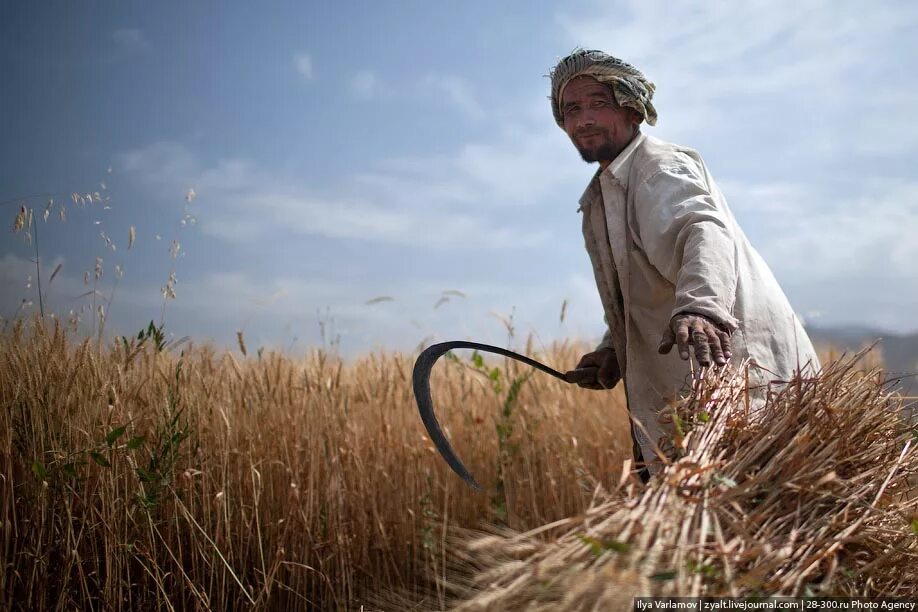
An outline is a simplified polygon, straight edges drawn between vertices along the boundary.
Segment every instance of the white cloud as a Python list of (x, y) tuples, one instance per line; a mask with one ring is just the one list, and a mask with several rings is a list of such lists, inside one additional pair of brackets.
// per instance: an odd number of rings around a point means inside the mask
[(348, 285), (327, 280), (279, 276), (268, 278), (252, 275), (238, 271), (222, 271), (209, 273), (182, 287), (181, 302), (183, 308), (212, 312), (216, 310), (219, 317), (240, 319), (252, 311), (267, 310), (275, 316), (286, 318), (302, 315), (304, 304), (337, 303), (345, 302), (355, 293)]
[(388, 244), (439, 249), (459, 247), (479, 247), (497, 249), (534, 247), (547, 241), (547, 232), (526, 232), (505, 228), (490, 227), (484, 219), (437, 209), (415, 210), (390, 206), (386, 203), (334, 197), (323, 199), (288, 193), (253, 192), (222, 195), (221, 211), (202, 218), (202, 231), (227, 240), (239, 242), (266, 240), (279, 233), (292, 233), (303, 236), (315, 235), (330, 238), (348, 238)]
[(138, 53), (148, 50), (150, 46), (143, 34), (140, 30), (131, 28), (118, 29), (113, 32), (112, 37), (116, 44), (124, 51), (128, 53)]
[(375, 72), (370, 70), (361, 70), (351, 77), (349, 84), (351, 91), (360, 98), (368, 99), (373, 97), (377, 90), (379, 85), (379, 79)]
[(463, 146), (456, 158), (455, 165), (460, 172), (482, 187), (482, 192), (489, 194), (504, 205), (533, 206), (543, 202), (547, 195), (561, 191), (571, 210), (576, 210), (578, 198), (595, 168), (587, 166), (581, 162), (569, 141), (552, 123), (544, 123), (537, 129), (508, 129), (498, 141), (479, 143), (471, 142)]
[(311, 79), (313, 75), (313, 64), (311, 54), (304, 52), (298, 52), (293, 57), (294, 67), (299, 74), (307, 80)]
[(185, 185), (199, 174), (200, 170), (198, 162), (188, 149), (174, 142), (157, 142), (146, 147), (125, 152), (117, 156), (116, 165), (119, 172), (124, 172), (142, 180), (147, 185), (168, 188), (177, 185)]
[(918, 182), (864, 180), (864, 194), (845, 197), (834, 196), (811, 186), (791, 183), (753, 184), (726, 182), (722, 186), (737, 216), (747, 229), (751, 239), (779, 277), (799, 283), (843, 276), (854, 284), (866, 279), (884, 279), (902, 295), (906, 293), (918, 300), (918, 243), (912, 237), (918, 225)]
[(437, 76), (431, 75), (426, 81), (447, 95), (449, 102), (468, 117), (474, 120), (482, 119), (485, 113), (474, 92), (472, 84), (460, 77), (453, 75)]
[[(559, 14), (558, 20), (572, 43), (606, 50), (643, 68), (645, 62), (665, 72), (666, 80), (658, 79), (667, 89), (673, 81), (682, 89), (692, 84), (699, 95), (716, 96), (729, 91), (766, 92), (778, 85), (812, 86), (816, 82), (851, 75), (846, 71), (858, 62), (870, 63), (862, 53), (884, 42), (877, 36), (915, 22), (918, 17), (916, 8), (891, 10), (888, 5), (866, 13), (859, 2), (818, 1), (777, 3), (763, 0), (742, 3), (712, 2), (703, 4), (648, 2), (631, 0), (622, 7), (597, 2), (587, 18)], [(658, 73), (649, 69), (645, 71), (652, 78)]]
[(377, 169), (360, 173), (354, 179), (385, 192), (388, 196), (421, 208), (437, 202), (463, 205), (467, 208), (489, 212), (504, 211), (508, 213), (522, 208), (537, 209), (548, 205), (557, 210), (576, 211), (578, 198), (596, 167), (583, 164), (565, 134), (551, 122), (540, 121), (536, 123), (509, 123), (490, 138), (478, 141), (470, 140), (460, 146), (451, 154), (440, 156), (390, 158), (379, 163)]
[[(252, 160), (224, 159), (205, 169), (187, 149), (174, 143), (157, 143), (144, 149), (132, 151), (120, 156), (120, 167), (128, 174), (148, 185), (155, 185), (167, 199), (184, 192), (189, 184), (195, 187), (199, 203), (206, 203), (197, 218), (202, 232), (238, 243), (269, 239), (280, 234), (356, 239), (380, 243), (440, 249), (462, 246), (495, 249), (512, 249), (539, 246), (548, 239), (548, 232), (502, 226), (482, 209), (457, 212), (447, 197), (429, 201), (419, 196), (452, 191), (451, 182), (438, 187), (436, 178), (426, 184), (422, 177), (397, 172), (359, 175), (337, 187), (326, 185), (322, 192), (287, 182), (262, 170)], [(482, 185), (470, 172), (461, 177), (474, 188), (465, 193), (453, 192), (463, 201), (471, 201), (481, 194)]]

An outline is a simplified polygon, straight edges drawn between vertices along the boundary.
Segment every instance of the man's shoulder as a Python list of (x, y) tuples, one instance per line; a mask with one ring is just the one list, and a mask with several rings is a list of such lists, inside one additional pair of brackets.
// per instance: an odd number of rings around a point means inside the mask
[(704, 163), (699, 153), (694, 149), (677, 144), (664, 141), (648, 135), (643, 140), (639, 148), (635, 152), (635, 157), (632, 171), (636, 174), (640, 185), (640, 179), (649, 177), (659, 171), (697, 165), (702, 167)]

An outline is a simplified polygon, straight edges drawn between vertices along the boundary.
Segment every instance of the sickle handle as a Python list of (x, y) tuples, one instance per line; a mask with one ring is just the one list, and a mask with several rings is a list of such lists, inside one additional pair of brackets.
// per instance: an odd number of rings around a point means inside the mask
[(599, 368), (595, 366), (591, 366), (589, 367), (579, 368), (569, 371), (564, 374), (564, 380), (569, 383), (574, 384), (586, 381), (596, 381)]

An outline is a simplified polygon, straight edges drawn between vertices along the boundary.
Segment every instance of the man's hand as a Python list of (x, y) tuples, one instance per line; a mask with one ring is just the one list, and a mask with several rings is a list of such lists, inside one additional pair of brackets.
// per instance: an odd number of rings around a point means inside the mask
[(567, 380), (584, 388), (598, 390), (613, 388), (621, 378), (620, 368), (614, 350), (610, 348), (589, 353), (583, 356), (577, 364), (576, 369), (591, 369), (586, 373), (571, 371), (566, 373)]
[(711, 358), (718, 365), (725, 365), (732, 355), (732, 342), (730, 332), (706, 317), (695, 314), (686, 313), (674, 316), (665, 332), (658, 350), (660, 354), (667, 354), (677, 343), (680, 356), (683, 360), (689, 359), (689, 344), (694, 346), (696, 359), (703, 368), (711, 365)]

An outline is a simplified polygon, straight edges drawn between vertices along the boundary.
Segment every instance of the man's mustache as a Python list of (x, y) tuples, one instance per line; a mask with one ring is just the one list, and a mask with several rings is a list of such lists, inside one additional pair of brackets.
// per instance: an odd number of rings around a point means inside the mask
[(601, 129), (589, 128), (591, 129), (584, 129), (575, 131), (575, 137), (582, 137), (598, 135), (608, 136), (608, 131)]

